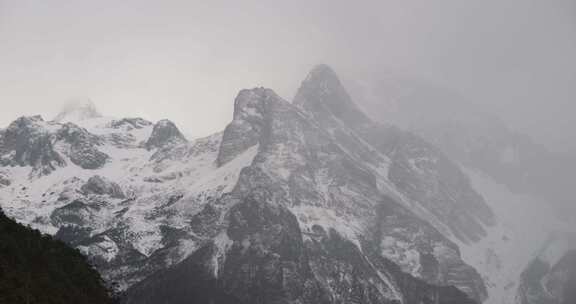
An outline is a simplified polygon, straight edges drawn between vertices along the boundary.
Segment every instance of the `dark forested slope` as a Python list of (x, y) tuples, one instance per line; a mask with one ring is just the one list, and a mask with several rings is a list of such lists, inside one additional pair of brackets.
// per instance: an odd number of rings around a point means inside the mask
[(76, 250), (68, 247), (63, 242), (55, 240), (49, 236), (43, 235), (38, 231), (21, 225), (10, 219), (0, 210), (0, 303), (17, 304), (21, 303), (32, 304), (36, 303), (57, 304), (75, 303), (94, 304), (111, 303), (108, 293), (98, 273), (89, 265), (84, 257)]

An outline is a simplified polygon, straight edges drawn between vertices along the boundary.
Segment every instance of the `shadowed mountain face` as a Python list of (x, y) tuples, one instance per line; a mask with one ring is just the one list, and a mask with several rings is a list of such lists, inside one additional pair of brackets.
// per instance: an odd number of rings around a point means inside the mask
[(158, 272), (127, 291), (125, 303), (213, 303), (217, 304), (250, 303), (434, 303), (457, 304), (476, 303), (454, 287), (440, 287), (431, 285), (402, 272), (398, 266), (379, 255), (378, 250), (367, 244), (361, 249), (333, 230), (327, 231), (318, 226), (304, 238), (298, 227), (297, 219), (288, 210), (264, 202), (266, 197), (249, 197), (232, 209), (230, 226), (228, 230), (232, 242), (225, 256), (220, 252), (219, 244), (211, 242), (181, 263), (167, 270)]
[[(90, 257), (106, 279), (127, 290), (125, 299), (127, 303), (327, 303), (478, 303), (487, 297), (486, 285), (477, 271), (462, 260), (458, 244), (473, 243), (481, 239), (495, 219), (491, 211), (460, 169), (439, 151), (415, 135), (372, 121), (354, 104), (334, 72), (328, 66), (322, 65), (312, 69), (291, 104), (268, 88), (241, 90), (234, 102), (234, 118), (222, 133), (191, 141), (186, 140), (174, 124), (165, 120), (155, 124), (139, 119), (89, 118), (67, 123), (38, 121), (34, 126), (34, 133), (48, 135), (54, 151), (63, 160), (33, 178), (21, 173), (33, 167), (32, 162), (18, 163), (13, 157), (14, 144), (0, 146), (7, 161), (1, 171), (3, 204), (10, 215), (55, 234)], [(107, 155), (101, 166), (79, 166), (69, 151), (98, 151)], [(98, 153), (84, 152), (86, 160), (98, 160)], [(0, 133), (0, 143), (5, 143), (7, 131), (18, 134), (11, 128)], [(33, 149), (26, 141), (18, 149)]]
[(44, 121), (39, 115), (31, 117), (22, 117), (13, 122), (5, 129), (0, 132), (0, 164), (7, 166), (19, 166), (24, 167), (28, 166), (34, 168), (30, 175), (47, 175), (61, 167), (65, 167), (68, 162), (85, 169), (97, 169), (102, 167), (110, 157), (98, 149), (102, 142), (101, 138), (71, 123), (62, 124)]

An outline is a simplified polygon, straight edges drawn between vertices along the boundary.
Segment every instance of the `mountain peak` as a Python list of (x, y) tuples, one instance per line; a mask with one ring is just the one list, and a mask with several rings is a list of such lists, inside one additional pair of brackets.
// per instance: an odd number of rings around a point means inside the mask
[(146, 143), (146, 148), (150, 149), (163, 147), (165, 144), (175, 143), (188, 142), (184, 136), (173, 122), (167, 119), (159, 120), (153, 127), (152, 133)]
[(353, 101), (340, 81), (337, 75), (332, 68), (325, 64), (319, 64), (312, 69), (302, 83), (294, 99), (294, 104), (299, 107), (319, 118), (330, 113), (337, 118), (346, 123), (351, 124), (361, 124), (370, 121), (368, 117), (361, 111)]
[(318, 64), (312, 68), (307, 77), (305, 80), (305, 82), (321, 80), (322, 79), (326, 80), (329, 79), (339, 81), (337, 74), (335, 72), (329, 65), (325, 64)]
[(54, 119), (54, 121), (62, 123), (69, 122), (76, 122), (88, 119), (102, 117), (92, 100), (85, 98), (87, 99), (75, 99), (68, 102)]
[(267, 88), (260, 87), (251, 89), (244, 89), (239, 92), (234, 102), (234, 113), (232, 122), (229, 123), (225, 129), (217, 160), (219, 166), (231, 160), (249, 148), (257, 144), (260, 137), (264, 122), (269, 113), (272, 106), (284, 103), (289, 104), (279, 97), (273, 90)]

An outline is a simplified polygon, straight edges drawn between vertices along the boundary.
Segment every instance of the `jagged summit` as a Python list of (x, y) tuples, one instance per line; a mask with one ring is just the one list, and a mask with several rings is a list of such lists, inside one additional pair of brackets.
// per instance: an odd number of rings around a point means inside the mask
[(60, 123), (72, 122), (76, 122), (88, 119), (102, 117), (92, 100), (88, 99), (76, 99), (68, 102), (60, 112), (53, 120)]
[(145, 145), (147, 149), (159, 148), (171, 143), (177, 143), (186, 142), (188, 141), (172, 121), (164, 119), (157, 122), (154, 126), (151, 134)]
[(369, 118), (361, 111), (353, 101), (340, 81), (337, 75), (332, 68), (324, 64), (320, 64), (313, 68), (302, 83), (294, 99), (293, 103), (297, 106), (311, 113), (318, 119), (324, 120), (328, 117), (323, 117), (330, 113), (339, 119), (349, 124), (359, 124), (368, 122)]
[(22, 116), (10, 123), (6, 130), (6, 132), (11, 131), (9, 130), (24, 129), (37, 129), (35, 130), (41, 129), (39, 125), (44, 123), (45, 122), (41, 115), (35, 115), (33, 116)]
[(258, 87), (251, 89), (244, 89), (240, 91), (234, 101), (234, 113), (233, 118), (234, 120), (241, 119), (247, 116), (249, 116), (261, 111), (257, 109), (258, 106), (267, 100), (277, 100), (281, 98), (271, 89), (262, 87)]
[(234, 111), (232, 123), (228, 124), (224, 132), (217, 160), (217, 164), (220, 166), (231, 160), (235, 157), (258, 143), (258, 139), (262, 130), (267, 110), (267, 105), (274, 103), (285, 102), (272, 90), (267, 88), (259, 87), (260, 88), (246, 89), (240, 91), (234, 101)]

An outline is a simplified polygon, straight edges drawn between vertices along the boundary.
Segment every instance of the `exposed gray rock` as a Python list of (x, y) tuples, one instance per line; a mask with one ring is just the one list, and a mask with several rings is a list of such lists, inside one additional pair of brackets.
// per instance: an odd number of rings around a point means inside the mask
[(88, 181), (81, 187), (81, 191), (87, 194), (108, 195), (113, 198), (126, 198), (120, 186), (116, 183), (110, 181), (104, 177), (96, 175), (88, 179)]
[(224, 132), (217, 160), (217, 164), (220, 166), (234, 158), (249, 148), (257, 144), (262, 131), (267, 108), (267, 104), (276, 100), (281, 99), (272, 90), (264, 88), (258, 88), (250, 90), (241, 90), (234, 102), (234, 111), (232, 123), (228, 124)]
[[(388, 197), (384, 197), (377, 207), (377, 216), (374, 222), (374, 231), (370, 244), (378, 246), (380, 252), (392, 251), (389, 256), (392, 261), (402, 265), (401, 261), (392, 257), (409, 255), (414, 250), (419, 253), (421, 267), (417, 269), (417, 273), (413, 273), (413, 270), (401, 265), (402, 270), (422, 278), (429, 283), (437, 285), (447, 285), (456, 286), (475, 299), (485, 299), (488, 295), (482, 278), (474, 268), (466, 264), (459, 258), (460, 254), (458, 246), (444, 237), (441, 233), (429, 224), (422, 221)], [(407, 247), (398, 247), (392, 246), (391, 242), (405, 243)], [(439, 256), (438, 252), (443, 252)]]
[(1, 133), (0, 142), (0, 164), (7, 166), (29, 166), (33, 167), (35, 172), (41, 175), (49, 174), (57, 168), (65, 165), (65, 159), (54, 149), (53, 138), (52, 134), (45, 129), (46, 122), (39, 116), (33, 116), (31, 117), (21, 117), (10, 124), (8, 128)]
[(123, 129), (127, 131), (129, 131), (135, 129), (141, 129), (147, 126), (149, 126), (153, 124), (153, 123), (144, 119), (140, 118), (122, 118), (124, 119), (114, 120), (108, 125), (112, 128), (117, 129)]
[(11, 181), (8, 176), (4, 173), (0, 171), (0, 187), (7, 186), (9, 186), (11, 183)]
[[(39, 116), (32, 117), (22, 117), (11, 123), (9, 127), (0, 134), (0, 164), (11, 166), (30, 166), (34, 168), (34, 172), (41, 175), (47, 175), (57, 168), (67, 165), (64, 156), (68, 156), (71, 162), (85, 169), (94, 169), (101, 168), (110, 157), (97, 149), (101, 142), (100, 138), (92, 134), (72, 123), (60, 124), (53, 122), (46, 122)], [(58, 144), (66, 145), (66, 149), (60, 150), (55, 149)]]
[(95, 218), (97, 210), (92, 207), (88, 205), (84, 202), (79, 200), (74, 200), (74, 201), (62, 207), (55, 209), (50, 216), (51, 222), (56, 226), (70, 226), (68, 225), (83, 227), (89, 226), (89, 223), (93, 222)]
[(65, 123), (58, 131), (55, 139), (63, 141), (69, 144), (70, 148), (68, 156), (73, 163), (84, 169), (97, 169), (103, 167), (110, 157), (108, 155), (98, 150), (97, 148), (101, 143), (101, 139), (97, 136), (90, 133), (86, 130), (72, 123)]
[[(90, 237), (92, 230), (88, 227), (84, 227), (72, 224), (73, 225), (65, 225), (59, 228), (57, 232), (54, 237), (59, 240), (63, 241), (71, 246), (75, 247), (80, 244), (80, 241), (84, 240)], [(62, 215), (57, 215), (60, 216)]]
[(174, 123), (169, 120), (164, 119), (159, 121), (154, 125), (152, 133), (149, 138), (145, 144), (147, 149), (161, 148), (165, 146), (171, 145), (175, 145), (188, 142), (179, 130)]

